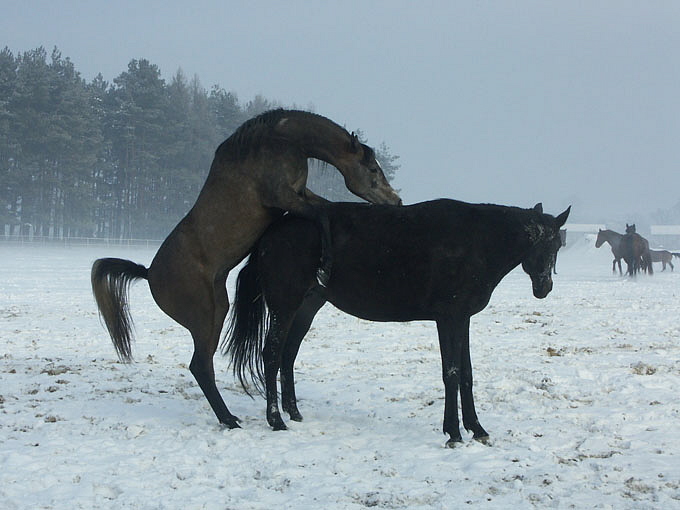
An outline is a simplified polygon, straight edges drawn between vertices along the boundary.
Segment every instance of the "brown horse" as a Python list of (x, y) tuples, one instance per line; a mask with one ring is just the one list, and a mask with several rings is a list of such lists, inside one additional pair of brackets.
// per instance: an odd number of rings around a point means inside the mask
[(341, 172), (350, 191), (371, 202), (385, 204), (401, 204), (400, 198), (388, 183), (371, 148), (361, 143), (356, 136), (325, 117), (307, 112), (280, 109), (267, 112), (246, 122), (218, 147), (205, 183), (193, 207), (163, 242), (149, 268), (124, 259), (98, 259), (92, 267), (92, 288), (100, 311), (120, 358), (126, 361), (131, 359), (131, 320), (128, 307), (127, 290), (132, 281), (142, 278), (147, 279), (155, 302), (168, 315), (190, 331), (195, 344), (190, 369), (220, 422), (230, 428), (238, 427), (238, 418), (229, 411), (216, 386), (213, 360), (229, 305), (226, 289), (227, 275), (247, 254), (266, 228), (286, 211), (322, 225), (322, 242), (330, 236), (323, 205), (327, 202), (306, 189), (309, 157), (330, 163)]
[(614, 257), (612, 269), (615, 273), (617, 264), (621, 276), (622, 274), (621, 262), (622, 254), (620, 246), (623, 236), (624, 235), (609, 229), (605, 230), (599, 229), (595, 245), (596, 249), (600, 247), (606, 242), (610, 244), (611, 250)]
[(680, 258), (680, 253), (675, 253), (665, 250), (650, 250), (651, 262), (662, 262), (662, 271), (665, 271), (667, 265), (669, 265), (672, 272), (674, 269), (674, 265), (672, 264), (672, 260), (673, 256)]

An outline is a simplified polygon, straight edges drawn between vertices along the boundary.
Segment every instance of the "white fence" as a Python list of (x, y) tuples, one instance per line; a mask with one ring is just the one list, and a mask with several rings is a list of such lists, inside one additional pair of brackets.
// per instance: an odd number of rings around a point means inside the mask
[(81, 237), (65, 237), (61, 238), (44, 236), (28, 235), (0, 235), (0, 244), (36, 245), (63, 246), (118, 246), (141, 247), (153, 247), (158, 246), (163, 242), (160, 240), (138, 239), (121, 239), (103, 238)]

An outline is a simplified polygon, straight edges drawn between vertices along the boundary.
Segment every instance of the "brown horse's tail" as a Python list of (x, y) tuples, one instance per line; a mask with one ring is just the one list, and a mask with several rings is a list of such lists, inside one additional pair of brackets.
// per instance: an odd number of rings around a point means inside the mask
[(246, 393), (251, 394), (248, 390), (248, 380), (252, 382), (257, 392), (264, 395), (264, 380), (262, 352), (269, 325), (269, 316), (261, 288), (257, 259), (257, 247), (251, 254), (246, 264), (241, 270), (237, 279), (235, 297), (222, 346), (223, 354), (230, 356), (232, 367)]
[(103, 258), (95, 261), (92, 267), (91, 276), (92, 289), (100, 315), (103, 319), (118, 355), (122, 361), (131, 361), (132, 320), (129, 312), (127, 295), (130, 284), (135, 280), (142, 278), (147, 280), (148, 272), (146, 267), (127, 260), (115, 258)]

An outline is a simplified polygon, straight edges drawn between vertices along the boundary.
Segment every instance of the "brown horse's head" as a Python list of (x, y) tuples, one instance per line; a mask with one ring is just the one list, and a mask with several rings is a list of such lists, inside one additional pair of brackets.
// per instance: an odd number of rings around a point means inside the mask
[(402, 203), (401, 199), (388, 182), (377, 160), (373, 149), (359, 141), (356, 135), (352, 132), (347, 151), (336, 159), (334, 164), (343, 175), (348, 189), (358, 196), (372, 203), (398, 205)]
[(595, 247), (597, 248), (601, 247), (604, 242), (606, 241), (606, 237), (605, 233), (606, 232), (601, 229), (598, 230), (598, 235), (596, 240)]

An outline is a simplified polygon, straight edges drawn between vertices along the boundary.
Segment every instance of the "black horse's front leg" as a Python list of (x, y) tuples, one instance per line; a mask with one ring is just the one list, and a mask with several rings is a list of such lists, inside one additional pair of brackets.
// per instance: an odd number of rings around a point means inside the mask
[(445, 388), (445, 403), (443, 427), (443, 432), (449, 435), (449, 439), (446, 443), (447, 447), (453, 447), (458, 443), (462, 442), (459, 426), (457, 394), (461, 369), (461, 344), (460, 339), (456, 337), (455, 331), (457, 325), (454, 319), (448, 318), (437, 322), (442, 364), (442, 376)]
[(460, 384), (461, 404), (464, 428), (473, 433), (473, 439), (485, 443), (490, 439), (488, 434), (479, 422), (474, 404), (473, 394), (472, 390), (473, 386), (472, 366), (471, 364), (469, 342), (469, 317), (464, 325), (461, 329), (461, 336), (462, 350), (461, 359), (462, 365), (461, 369)]

